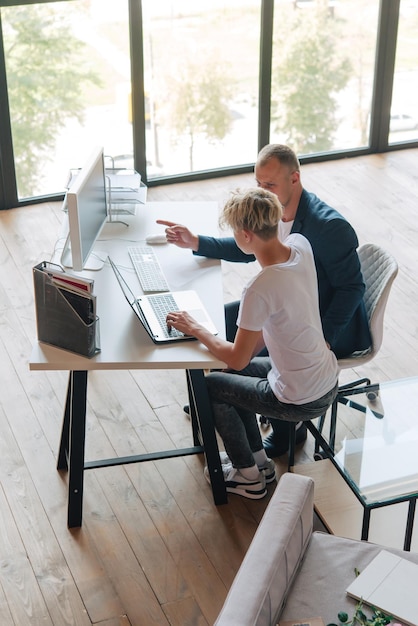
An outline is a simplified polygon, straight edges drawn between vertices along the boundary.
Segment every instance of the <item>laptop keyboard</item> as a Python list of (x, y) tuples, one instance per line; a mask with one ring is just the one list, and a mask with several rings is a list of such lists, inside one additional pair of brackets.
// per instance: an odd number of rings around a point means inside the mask
[(148, 298), (148, 299), (166, 337), (180, 337), (184, 334), (172, 327), (170, 333), (167, 328), (167, 324), (166, 319), (169, 312), (175, 311), (179, 310), (172, 294), (163, 293), (163, 294), (154, 295)]
[(132, 263), (144, 293), (168, 292), (170, 289), (154, 250), (152, 247), (144, 244), (145, 245), (138, 245), (128, 248), (128, 252)]

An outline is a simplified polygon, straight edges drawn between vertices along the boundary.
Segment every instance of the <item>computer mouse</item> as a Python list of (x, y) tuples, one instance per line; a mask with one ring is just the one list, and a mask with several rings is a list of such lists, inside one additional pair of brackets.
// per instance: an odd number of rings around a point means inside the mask
[(145, 240), (147, 244), (153, 245), (158, 244), (163, 244), (167, 243), (166, 235), (164, 233), (160, 233), (158, 234), (153, 234), (147, 235)]

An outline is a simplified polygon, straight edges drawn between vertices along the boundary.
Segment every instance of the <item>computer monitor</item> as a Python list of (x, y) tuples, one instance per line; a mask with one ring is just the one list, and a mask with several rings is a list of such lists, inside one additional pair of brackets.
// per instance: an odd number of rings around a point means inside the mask
[(61, 262), (65, 267), (70, 267), (77, 272), (86, 269), (97, 270), (103, 266), (104, 260), (100, 256), (92, 254), (93, 248), (107, 219), (106, 184), (103, 148), (99, 147), (93, 152), (79, 172), (67, 192), (66, 201), (68, 213), (69, 233), (62, 253)]

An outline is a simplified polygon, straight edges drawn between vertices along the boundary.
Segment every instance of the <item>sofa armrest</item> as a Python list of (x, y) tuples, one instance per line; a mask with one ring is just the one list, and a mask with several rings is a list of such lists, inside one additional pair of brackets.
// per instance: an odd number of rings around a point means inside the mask
[(282, 476), (260, 523), (245, 557), (239, 569), (217, 620), (214, 626), (270, 626), (277, 623), (277, 619), (299, 566), (312, 533), (313, 523), (313, 480), (301, 475), (287, 473)]

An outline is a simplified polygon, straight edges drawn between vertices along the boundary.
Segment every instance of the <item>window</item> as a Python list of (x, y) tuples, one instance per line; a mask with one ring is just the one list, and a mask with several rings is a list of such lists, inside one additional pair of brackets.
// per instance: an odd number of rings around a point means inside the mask
[(364, 2), (360, 0), (306, 0), (302, 2), (275, 2), (273, 62), (272, 67), (272, 97), (271, 140), (290, 144), (300, 155), (353, 149), (368, 146), (368, 126), (372, 97), (379, 2), (375, 0)]
[(390, 143), (418, 139), (418, 89), (413, 87), (418, 84), (418, 53), (416, 43), (416, 37), (418, 30), (418, 0), (401, 0), (400, 7), (398, 33), (395, 64), (394, 81), (390, 121), (390, 130), (389, 139)]
[(95, 145), (104, 145), (106, 155), (132, 154), (133, 148), (130, 114), (130, 68), (128, 14), (127, 0), (110, 1), (96, 0), (87, 3), (81, 0), (9, 7), (1, 9), (12, 136), (18, 193), (19, 198), (38, 196), (56, 193), (64, 189), (69, 170), (81, 166)]
[(191, 0), (164, 2), (144, 0), (143, 7), (146, 112), (147, 116), (146, 145), (148, 177), (186, 173), (254, 162), (257, 151), (257, 138), (260, 24), (260, 1), (217, 1), (198, 2)]
[(418, 0), (139, 0), (0, 0), (0, 209), (63, 196), (69, 170), (81, 166), (93, 146), (102, 145), (117, 167), (136, 167), (148, 185), (249, 171), (261, 146), (275, 141), (291, 144), (304, 162), (394, 149), (404, 143), (418, 145), (418, 91), (413, 89), (418, 75), (418, 54), (415, 43), (418, 21)]

